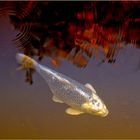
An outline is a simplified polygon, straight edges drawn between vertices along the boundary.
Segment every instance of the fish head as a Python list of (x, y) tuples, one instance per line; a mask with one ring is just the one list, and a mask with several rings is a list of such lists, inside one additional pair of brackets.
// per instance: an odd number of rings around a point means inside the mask
[(109, 112), (106, 106), (102, 100), (96, 95), (95, 95), (91, 97), (90, 98), (90, 99), (82, 105), (82, 108), (84, 108), (84, 110), (88, 113), (95, 115), (97, 115), (103, 117), (107, 116)]

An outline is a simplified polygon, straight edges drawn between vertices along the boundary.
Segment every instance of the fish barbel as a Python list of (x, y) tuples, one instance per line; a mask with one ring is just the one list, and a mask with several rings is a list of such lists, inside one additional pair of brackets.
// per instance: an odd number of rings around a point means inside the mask
[(35, 70), (44, 78), (53, 94), (52, 100), (55, 102), (68, 104), (67, 105), (70, 107), (66, 109), (66, 113), (70, 115), (79, 115), (85, 113), (96, 115), (104, 117), (107, 116), (109, 111), (104, 103), (99, 97), (96, 92), (94, 88), (88, 83), (84, 85), (66, 76), (51, 69), (36, 62), (36, 61), (29, 57), (23, 54), (19, 53), (16, 56), (16, 58), (19, 64), (21, 64), (22, 68), (27, 69), (33, 69)]

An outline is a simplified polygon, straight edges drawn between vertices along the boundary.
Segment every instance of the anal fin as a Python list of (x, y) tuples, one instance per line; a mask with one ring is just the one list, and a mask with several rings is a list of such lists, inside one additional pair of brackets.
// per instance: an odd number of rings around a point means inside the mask
[(52, 99), (53, 101), (59, 103), (63, 103), (63, 101), (62, 101), (55, 96), (53, 96)]
[(67, 114), (72, 115), (79, 115), (84, 113), (84, 112), (71, 108), (67, 108), (66, 111)]

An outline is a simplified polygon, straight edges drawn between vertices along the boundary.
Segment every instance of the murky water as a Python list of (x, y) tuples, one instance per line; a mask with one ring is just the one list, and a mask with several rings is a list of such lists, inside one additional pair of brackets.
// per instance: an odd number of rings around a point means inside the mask
[(13, 32), (13, 29), (8, 22), (8, 21), (2, 18), (0, 22), (0, 92), (0, 138), (70, 138), (136, 138), (140, 138), (140, 110), (139, 108), (140, 104), (139, 99), (140, 101), (140, 69), (138, 69), (138, 65), (140, 58), (140, 50), (130, 47), (129, 47), (121, 52), (118, 57), (118, 61), (115, 65), (105, 64), (98, 66), (99, 60), (91, 59), (87, 67), (83, 69), (80, 69), (65, 61), (59, 68), (52, 66), (49, 59), (43, 59), (42, 64), (46, 65), (84, 84), (88, 82), (92, 84), (95, 88), (100, 97), (104, 100), (110, 112), (108, 116), (104, 118), (88, 115), (87, 114), (76, 116), (70, 116), (65, 113), (65, 110), (68, 106), (64, 104), (60, 104), (52, 102), (52, 95), (47, 85), (43, 79), (36, 73), (34, 76), (34, 84), (31, 86), (24, 82), (25, 73), (20, 71), (16, 71), (17, 65), (15, 58), (15, 55), (17, 51), (13, 44), (11, 40)]

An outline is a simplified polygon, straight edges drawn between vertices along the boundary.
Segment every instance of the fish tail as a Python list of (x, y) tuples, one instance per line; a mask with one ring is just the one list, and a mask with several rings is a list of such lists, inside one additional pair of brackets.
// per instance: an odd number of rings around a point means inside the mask
[(36, 65), (37, 67), (38, 63), (30, 57), (26, 55), (19, 53), (16, 55), (16, 58), (19, 64), (21, 64), (21, 67), (17, 69), (19, 70), (22, 69), (36, 69)]

